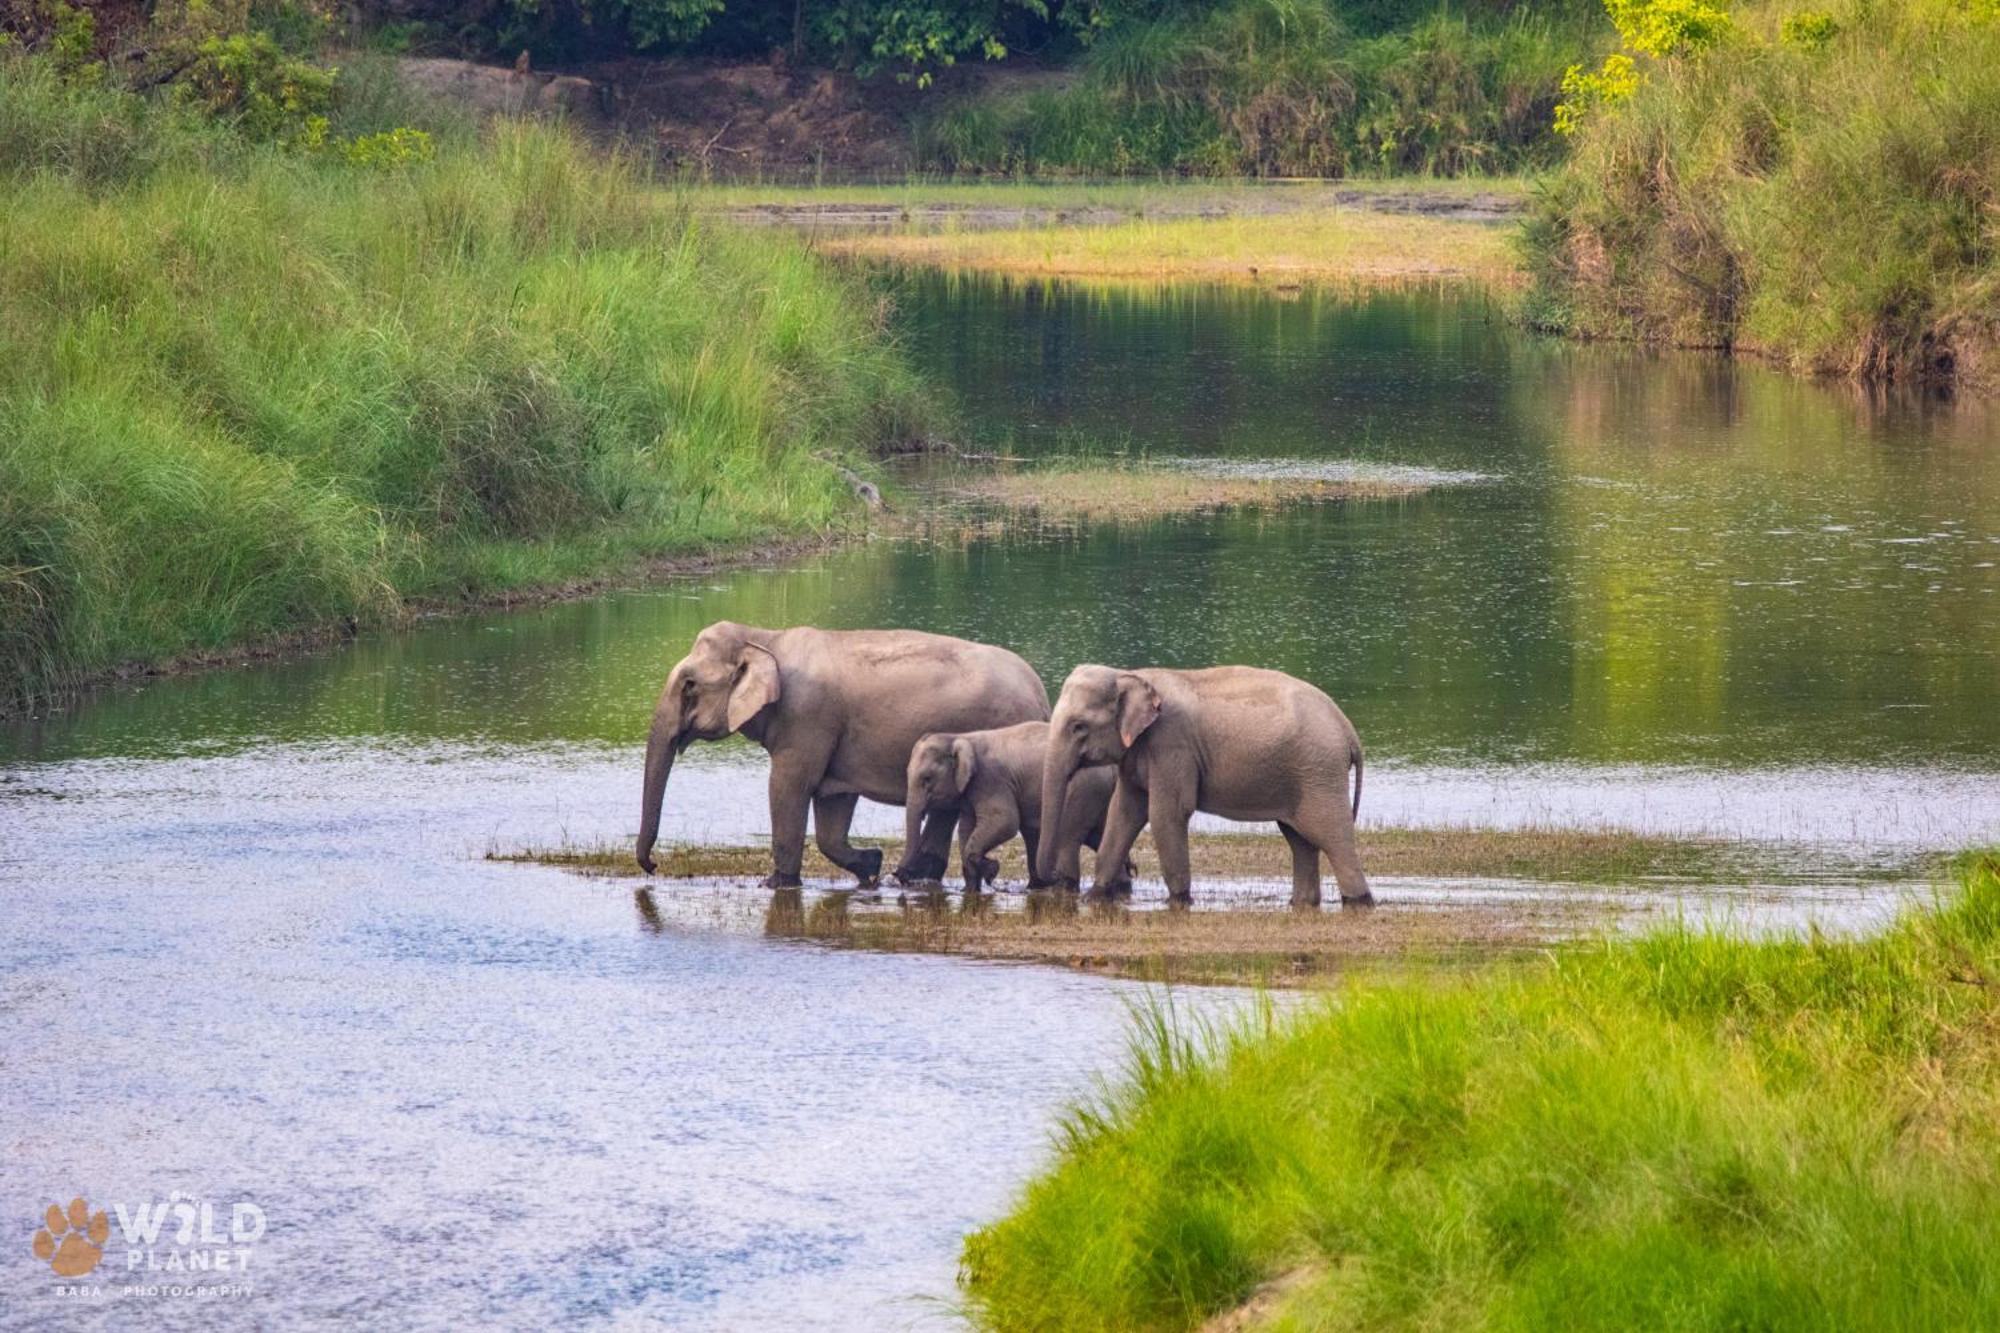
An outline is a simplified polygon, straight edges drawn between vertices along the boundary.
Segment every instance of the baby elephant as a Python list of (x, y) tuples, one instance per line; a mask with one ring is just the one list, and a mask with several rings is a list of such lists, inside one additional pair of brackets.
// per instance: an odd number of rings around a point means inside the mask
[[(968, 892), (996, 879), (999, 867), (988, 853), (1019, 833), (1026, 842), (1031, 888), (1052, 884), (1075, 887), (1080, 877), (1080, 845), (1097, 849), (1117, 773), (1111, 768), (1084, 769), (1068, 784), (1061, 828), (1048, 830), (1050, 881), (1035, 874), (1037, 846), (1042, 842), (1043, 763), (1048, 743), (1048, 723), (1035, 720), (997, 729), (959, 733), (937, 732), (922, 736), (912, 750), (907, 769), (906, 817), (913, 829), (928, 814), (958, 809), (962, 868)], [(941, 859), (913, 852), (895, 872), (902, 882), (941, 879), (945, 868)]]

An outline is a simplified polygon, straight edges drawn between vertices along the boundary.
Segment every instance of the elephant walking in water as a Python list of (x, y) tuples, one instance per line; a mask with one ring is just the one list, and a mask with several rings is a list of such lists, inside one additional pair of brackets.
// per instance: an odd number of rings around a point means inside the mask
[[(908, 756), (919, 738), (932, 731), (971, 731), (1048, 718), (1047, 690), (1025, 660), (1005, 649), (917, 631), (833, 631), (804, 627), (774, 630), (719, 621), (703, 630), (686, 656), (672, 668), (653, 716), (647, 747), (642, 815), (635, 859), (651, 874), (663, 799), (675, 757), (694, 740), (718, 740), (737, 732), (760, 744), (770, 755), (769, 797), (774, 867), (769, 887), (799, 885), (808, 807), (821, 853), (865, 883), (878, 878), (884, 854), (852, 847), (847, 834), (858, 798), (902, 805)], [(917, 855), (905, 848), (905, 860), (944, 865), (956, 816), (943, 814), (924, 827)]]
[[(909, 757), (905, 803), (907, 825), (906, 848), (918, 847), (918, 820), (934, 813), (958, 810), (961, 861), (966, 891), (974, 893), (997, 877), (999, 866), (988, 854), (1018, 834), (1026, 844), (1030, 889), (1054, 885), (1074, 890), (1080, 877), (1080, 846), (1097, 850), (1116, 775), (1106, 767), (1079, 770), (1066, 792), (1063, 828), (1056, 830), (1056, 859), (1046, 878), (1036, 872), (1042, 813), (1042, 775), (1049, 728), (1047, 722), (1035, 721), (987, 731), (928, 734), (919, 741)], [(942, 876), (943, 864), (917, 864), (907, 859), (895, 872), (905, 882)]]
[[(1366, 905), (1373, 900), (1354, 840), (1363, 762), (1358, 734), (1341, 710), (1322, 690), (1281, 672), (1235, 665), (1195, 670), (1137, 669), (1082, 665), (1068, 676), (1054, 708), (1045, 760), (1039, 864), (1047, 875), (1060, 849), (1054, 838), (1069, 780), (1080, 767), (1116, 764), (1118, 776), (1099, 849), (1098, 866), (1122, 867), (1137, 835), (1150, 822), (1169, 897), (1183, 903), (1191, 898), (1188, 826), (1195, 811), (1246, 821), (1275, 821), (1293, 851), (1293, 906), (1319, 905), (1321, 853), (1329, 857), (1345, 904)], [(1107, 881), (1101, 870), (1095, 888), (1113, 892), (1130, 886), (1121, 876)], [(1353, 771), (1352, 804), (1347, 793), (1349, 768)]]

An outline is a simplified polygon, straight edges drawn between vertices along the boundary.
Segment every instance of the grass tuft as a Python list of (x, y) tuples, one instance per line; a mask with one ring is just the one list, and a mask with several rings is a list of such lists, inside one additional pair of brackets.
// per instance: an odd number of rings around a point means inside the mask
[(1670, 926), (1633, 941), (1559, 948), (1542, 964), (1348, 984), (1332, 1003), (1222, 1031), (1190, 1030), (1166, 1010), (1142, 1014), (1124, 1081), (1063, 1123), (1055, 1161), (1007, 1217), (967, 1239), (962, 1273), (976, 1321), (1000, 1329), (1189, 1328), (1246, 1300), (1263, 1280), (1299, 1273), (1273, 1317), (1281, 1327), (1884, 1328), (1987, 1327), (2000, 1320), (2000, 1287), (1988, 1258), (2000, 1202), (2000, 856), (1963, 857), (1953, 891), (1876, 938), (1750, 940)]
[[(511, 124), (445, 137), (435, 159), (386, 170), (245, 143), (162, 104), (108, 88), (72, 89), (31, 57), (0, 56), (0, 566), (0, 701), (43, 695), (119, 664), (148, 663), (302, 628), (384, 623), (410, 598), (452, 600), (566, 580), (671, 552), (823, 531), (856, 521), (857, 507), (825, 454), (849, 454), (914, 431), (923, 401), (872, 307), (785, 234), (744, 234), (692, 215), (622, 162), (599, 157), (553, 128)], [(400, 113), (387, 93), (349, 111), (358, 121)]]

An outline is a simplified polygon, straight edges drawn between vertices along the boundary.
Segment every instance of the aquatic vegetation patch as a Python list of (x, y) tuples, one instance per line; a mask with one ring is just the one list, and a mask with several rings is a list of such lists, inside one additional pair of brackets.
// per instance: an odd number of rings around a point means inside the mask
[(1195, 280), (1262, 285), (1280, 290), (1310, 282), (1374, 285), (1443, 282), (1510, 288), (1522, 277), (1509, 231), (1486, 221), (1400, 214), (1337, 207), (1323, 211), (1169, 220), (1138, 219), (1102, 225), (838, 235), (822, 236), (819, 247), (832, 252), (947, 268), (1054, 277), (1124, 280)]
[(1991, 853), (1961, 858), (1937, 898), (1876, 937), (1751, 939), (1669, 925), (1636, 939), (1567, 945), (1515, 967), (1350, 979), (1332, 1000), (1219, 1030), (1186, 1024), (1165, 1008), (1140, 1016), (1123, 1078), (1062, 1120), (1054, 1161), (1004, 1218), (967, 1238), (961, 1273), (975, 1322), (994, 1329), (1188, 1329), (1251, 1298), (1268, 1279), (1305, 1270), (1267, 1313), (1277, 1327), (1983, 1327), (2000, 1320), (2000, 1293), (1987, 1262), (2000, 1201), (2000, 860)]
[(1237, 508), (1266, 508), (1289, 504), (1408, 497), (1428, 489), (1428, 484), (1413, 477), (1352, 473), (1344, 475), (1246, 471), (1235, 473), (1169, 463), (1108, 467), (1086, 462), (962, 476), (940, 487), (944, 496), (1028, 512), (1040, 519), (1061, 522), (1096, 521), (1132, 521)]

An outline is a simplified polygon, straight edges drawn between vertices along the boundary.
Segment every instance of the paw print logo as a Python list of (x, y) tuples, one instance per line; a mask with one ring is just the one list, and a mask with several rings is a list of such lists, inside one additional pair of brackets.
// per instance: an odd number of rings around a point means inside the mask
[(81, 1277), (93, 1271), (100, 1261), (110, 1228), (106, 1213), (100, 1210), (92, 1214), (85, 1199), (77, 1196), (70, 1203), (66, 1212), (52, 1203), (45, 1213), (44, 1226), (33, 1236), (32, 1247), (36, 1257), (48, 1263), (57, 1276), (68, 1278)]

